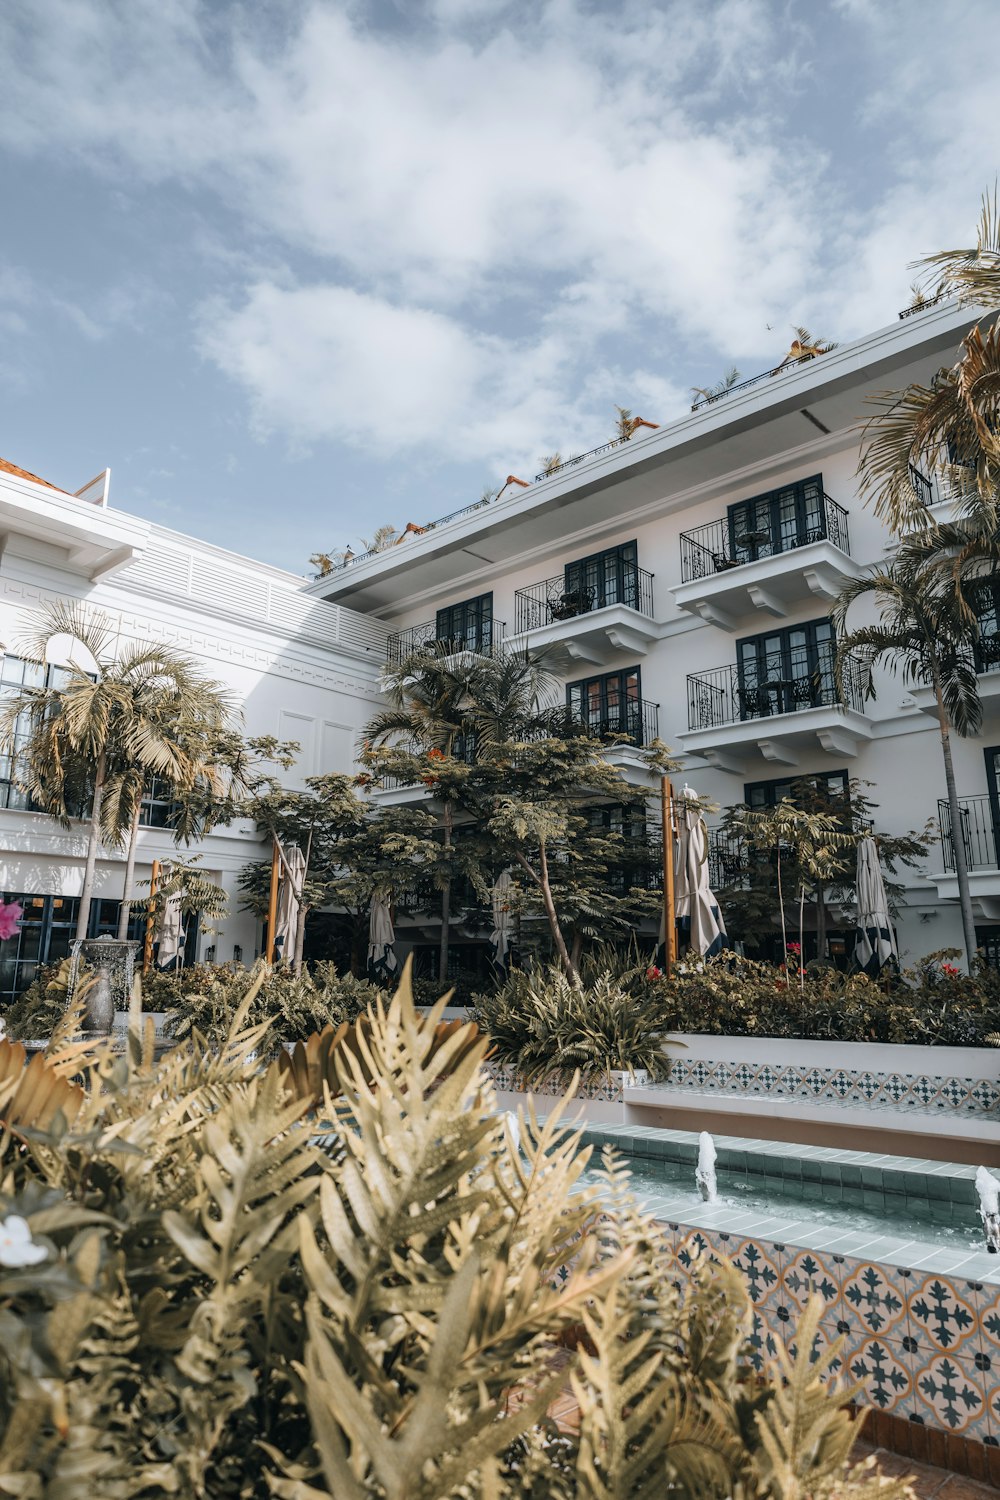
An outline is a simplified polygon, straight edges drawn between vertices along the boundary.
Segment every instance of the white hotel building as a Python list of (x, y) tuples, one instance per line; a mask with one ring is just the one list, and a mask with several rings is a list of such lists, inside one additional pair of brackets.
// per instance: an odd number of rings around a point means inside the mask
[[(85, 599), (119, 621), (123, 637), (164, 638), (197, 658), (242, 704), (247, 732), (298, 740), (304, 748), (289, 781), (320, 771), (351, 769), (360, 728), (378, 702), (378, 675), (385, 658), (420, 640), (461, 639), (470, 650), (499, 640), (550, 647), (570, 703), (599, 731), (628, 732), (636, 746), (608, 751), (630, 778), (647, 779), (641, 747), (658, 734), (685, 763), (682, 777), (719, 805), (774, 800), (800, 775), (858, 776), (871, 782), (881, 828), (899, 834), (937, 817), (944, 786), (940, 742), (928, 694), (883, 673), (872, 701), (848, 683), (841, 702), (833, 679), (829, 607), (841, 584), (883, 557), (888, 535), (857, 495), (858, 430), (871, 395), (921, 380), (952, 360), (969, 315), (946, 303), (928, 308), (818, 358), (747, 382), (670, 424), (576, 458), (525, 486), (509, 484), (497, 502), (470, 508), (389, 550), (365, 556), (313, 583), (114, 510), (100, 481), (74, 496), (0, 462), (0, 629), (4, 682), (21, 680), (17, 643), (31, 614), (54, 597)], [(29, 898), (22, 938), (0, 945), (0, 1007), (30, 976), (34, 962), (65, 952), (80, 884), (83, 835), (25, 807), (22, 793), (0, 779), (0, 891)], [(1000, 580), (981, 589), (983, 731), (979, 738), (954, 742), (979, 939), (995, 957), (1000, 944)], [(898, 934), (905, 958), (961, 942), (950, 836), (946, 836), (908, 881)], [(259, 927), (237, 908), (236, 875), (262, 848), (252, 828), (217, 829), (200, 847), (203, 866), (234, 894), (222, 929), (194, 937), (187, 956), (252, 957), (260, 947)], [(122, 859), (111, 852), (101, 863), (93, 931), (110, 930), (121, 893)], [(151, 798), (141, 839), (137, 880), (174, 847)], [(399, 936), (430, 946), (434, 923), (423, 922)], [(484, 940), (456, 928), (455, 949)]]

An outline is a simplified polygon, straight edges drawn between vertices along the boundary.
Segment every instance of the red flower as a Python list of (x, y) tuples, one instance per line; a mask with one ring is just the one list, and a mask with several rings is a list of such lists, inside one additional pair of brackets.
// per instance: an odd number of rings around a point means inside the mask
[(943, 973), (951, 979), (959, 978), (961, 973), (959, 968), (954, 965), (947, 963), (942, 963), (941, 968)]
[(787, 949), (790, 953), (797, 954), (801, 953), (801, 945), (796, 942), (789, 942), (787, 945)]
[(446, 758), (444, 754), (440, 749), (435, 747), (430, 749), (427, 753), (427, 758), (431, 760), (443, 760)]
[(662, 970), (658, 967), (653, 965), (647, 968), (646, 975), (647, 980), (653, 981), (663, 977)]
[(17, 902), (0, 903), (0, 940), (7, 940), (16, 935), (20, 928), (23, 915), (23, 906)]

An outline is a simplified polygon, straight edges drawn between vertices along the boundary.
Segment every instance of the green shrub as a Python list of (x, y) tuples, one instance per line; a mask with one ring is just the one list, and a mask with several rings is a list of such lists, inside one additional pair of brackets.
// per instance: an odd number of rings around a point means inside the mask
[[(479, 1066), (486, 1044), (433, 1051), (437, 1015), (417, 1017), (404, 979), (401, 995), (374, 1017), (366, 1042), (371, 1084), (354, 1091), (349, 1067), (330, 1111), (330, 1150), (316, 1144), (304, 1101), (288, 1100), (277, 1065), (259, 1069), (260, 1031), (239, 1017), (220, 1047), (189, 1041), (157, 1061), (137, 1044), (117, 1058), (103, 1042), (72, 1066), (83, 1075), (72, 1116), (47, 1110), (46, 1092), (71, 1088), (47, 1063), (36, 1064), (30, 1123), (15, 1110), (22, 1069), (6, 1042), (0, 1049), (0, 1402), (0, 1493), (29, 1500), (151, 1500), (164, 1494), (188, 1500), (660, 1500), (782, 1500), (899, 1500), (906, 1486), (846, 1466), (854, 1430), (841, 1392), (823, 1386), (829, 1356), (815, 1354), (820, 1309), (814, 1303), (796, 1334), (801, 1355), (756, 1375), (745, 1357), (754, 1313), (735, 1271), (707, 1266), (679, 1293), (673, 1244), (630, 1198), (624, 1173), (610, 1165), (601, 1185), (580, 1186), (587, 1157), (574, 1134), (526, 1120), (518, 1152), (495, 1114), (495, 1100)], [(579, 1432), (558, 1435), (544, 1414), (569, 1375), (581, 1411)], [(559, 1344), (570, 1346), (568, 1371), (554, 1365)]]
[(751, 1035), (787, 1038), (959, 1046), (983, 1046), (989, 1033), (1000, 1028), (1000, 974), (977, 958), (969, 975), (962, 974), (950, 960), (958, 956), (956, 950), (942, 950), (923, 959), (902, 976), (886, 984), (870, 980), (863, 974), (844, 974), (826, 966), (810, 965), (802, 988), (780, 968), (725, 954), (701, 964), (683, 963), (670, 981), (652, 981), (673, 1011), (669, 1030), (704, 1034)]
[(14, 1041), (25, 1041), (49, 1038), (66, 1009), (71, 959), (65, 959), (60, 964), (41, 968), (32, 984), (2, 1012), (3, 1035)]
[[(325, 961), (304, 967), (300, 977), (283, 965), (267, 971), (261, 962), (254, 969), (253, 976), (262, 975), (247, 1018), (248, 1024), (275, 1023), (268, 1042), (271, 1049), (305, 1039), (326, 1026), (352, 1020), (377, 998), (388, 999), (387, 992), (350, 974), (339, 975), (331, 962)], [(225, 1038), (251, 981), (244, 968), (201, 966), (208, 974), (199, 974), (194, 988), (189, 989), (182, 975), (179, 989), (175, 988), (168, 1010), (166, 1026), (168, 1034), (180, 1040), (196, 1030), (214, 1044)]]
[(665, 1035), (671, 1027), (673, 1009), (669, 995), (659, 986), (648, 984), (638, 997), (627, 983), (606, 974), (596, 974), (590, 983), (575, 987), (556, 965), (543, 969), (515, 971), (494, 994), (477, 996), (472, 1018), (490, 1038), (492, 1059), (532, 1082), (550, 1076), (568, 1081), (577, 1070), (587, 1079), (617, 1071), (646, 1071), (654, 1078), (666, 1076)]

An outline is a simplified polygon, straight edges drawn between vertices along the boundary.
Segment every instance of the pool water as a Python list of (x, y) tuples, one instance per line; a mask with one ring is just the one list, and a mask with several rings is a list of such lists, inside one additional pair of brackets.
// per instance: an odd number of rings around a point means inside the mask
[[(876, 1212), (841, 1202), (805, 1201), (801, 1195), (771, 1191), (762, 1192), (750, 1182), (727, 1182), (720, 1172), (716, 1202), (706, 1203), (693, 1183), (693, 1169), (686, 1163), (627, 1158), (633, 1191), (644, 1206), (658, 1218), (693, 1220), (704, 1223), (721, 1218), (720, 1210), (734, 1211), (741, 1217), (808, 1223), (818, 1228), (826, 1227), (872, 1237), (889, 1235), (902, 1240), (913, 1239), (977, 1251), (986, 1247), (976, 1209), (969, 1207), (969, 1224), (930, 1224), (900, 1208), (887, 1207)], [(599, 1181), (596, 1166), (591, 1166), (583, 1176), (586, 1183)]]

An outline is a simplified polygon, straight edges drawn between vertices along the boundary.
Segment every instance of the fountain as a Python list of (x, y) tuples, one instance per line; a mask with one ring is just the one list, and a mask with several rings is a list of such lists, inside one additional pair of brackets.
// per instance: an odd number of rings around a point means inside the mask
[(94, 939), (75, 939), (71, 945), (72, 958), (67, 997), (68, 1003), (72, 1003), (77, 983), (81, 956), (95, 971), (87, 992), (85, 1031), (95, 1035), (111, 1035), (116, 1010), (127, 1010), (131, 993), (135, 959), (140, 944), (135, 941), (120, 941), (110, 936), (104, 936)]
[(716, 1157), (716, 1149), (711, 1133), (702, 1130), (699, 1137), (698, 1160), (695, 1173), (696, 1181), (703, 1200), (710, 1203), (717, 1202)]
[(1000, 1253), (1000, 1181), (981, 1165), (976, 1172), (975, 1185), (980, 1205), (979, 1212), (983, 1223), (988, 1251), (992, 1253)]

